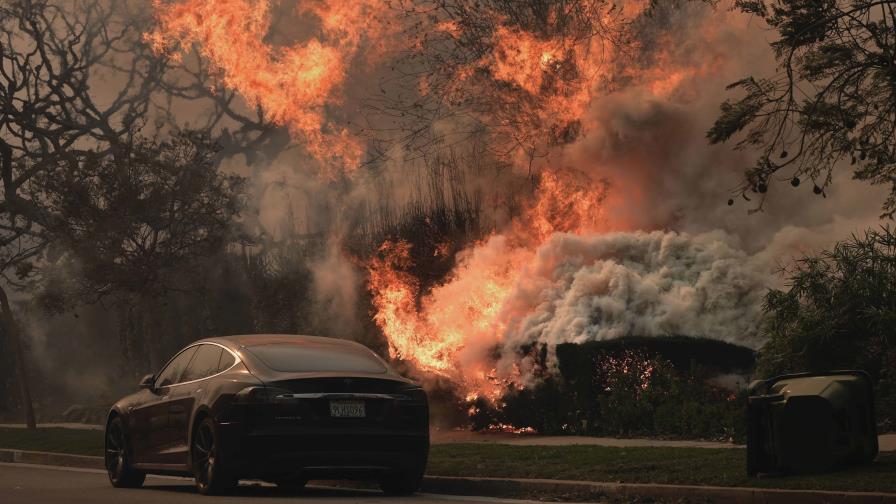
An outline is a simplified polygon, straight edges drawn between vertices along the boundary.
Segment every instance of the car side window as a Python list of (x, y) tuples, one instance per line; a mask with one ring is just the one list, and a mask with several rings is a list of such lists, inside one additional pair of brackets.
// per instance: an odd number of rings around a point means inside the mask
[(223, 350), (217, 367), (217, 372), (222, 372), (230, 368), (235, 362), (235, 357), (229, 352)]
[(156, 381), (155, 386), (157, 388), (168, 386), (179, 382), (180, 378), (198, 347), (194, 346), (183, 351), (174, 358), (168, 364), (160, 373)]
[(217, 373), (217, 368), (223, 349), (217, 345), (207, 344), (201, 344), (191, 360), (181, 378), (180, 382), (187, 382), (207, 377)]

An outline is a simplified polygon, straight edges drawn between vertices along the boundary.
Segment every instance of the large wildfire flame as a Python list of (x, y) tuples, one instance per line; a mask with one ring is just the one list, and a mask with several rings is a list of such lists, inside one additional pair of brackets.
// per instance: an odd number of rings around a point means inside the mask
[[(195, 48), (210, 64), (224, 85), (239, 92), (251, 107), (259, 106), (274, 123), (288, 127), (294, 138), (325, 166), (335, 165), (349, 173), (358, 167), (366, 148), (363, 137), (331, 119), (330, 109), (343, 104), (347, 80), (356, 68), (390, 58), (390, 49), (407, 55), (450, 46), (429, 59), (430, 67), (417, 78), (414, 106), (436, 101), (440, 116), (451, 117), (442, 107), (473, 117), (488, 132), (491, 154), (514, 166), (518, 173), (530, 173), (536, 157), (547, 161), (535, 171), (538, 182), (523, 215), (457, 255), (455, 268), (440, 285), (424, 287), (410, 272), (412, 249), (405, 241), (386, 241), (367, 266), (376, 322), (387, 339), (391, 357), (409, 362), (419, 373), (447, 378), (467, 398), (497, 399), (509, 384), (525, 385), (527, 360), (521, 357), (509, 364), (492, 356), (514, 326), (546, 323), (532, 318), (550, 303), (534, 295), (536, 305), (518, 302), (519, 292), (534, 291), (533, 278), (566, 281), (544, 249), (564, 246), (563, 237), (580, 238), (572, 247), (599, 249), (607, 244), (589, 244), (585, 238), (625, 226), (605, 223), (606, 183), (551, 161), (549, 153), (577, 141), (600, 124), (590, 124), (597, 95), (619, 81), (642, 87), (659, 100), (677, 93), (682, 82), (712, 73), (719, 62), (711, 59), (690, 65), (676, 65), (663, 47), (673, 42), (660, 39), (648, 63), (631, 60), (635, 47), (622, 54), (604, 37), (565, 31), (557, 16), (549, 16), (538, 29), (511, 22), (505, 14), (485, 11), (472, 20), (450, 16), (451, 9), (419, 8), (417, 17), (392, 7), (416, 2), (369, 0), (320, 0), (296, 2), (295, 14), (316, 21), (315, 34), (291, 45), (277, 45), (267, 42), (272, 20), (270, 0), (154, 0), (159, 27), (145, 37), (158, 51), (179, 58)], [(685, 262), (681, 279), (661, 264), (653, 264), (643, 277), (656, 283), (640, 293), (651, 299), (635, 309), (680, 302), (718, 312), (724, 321), (733, 321), (738, 314), (726, 308), (726, 303), (754, 303), (746, 295), (756, 282), (736, 267), (743, 258), (709, 238), (691, 248), (689, 238), (673, 235), (637, 235), (637, 261), (666, 261), (668, 254), (695, 255)], [(640, 1), (616, 3), (588, 0), (595, 26), (609, 30), (638, 16), (649, 2)], [(741, 292), (712, 292), (714, 278), (701, 277), (705, 261), (712, 275), (730, 275)], [(646, 332), (674, 331), (681, 328), (661, 312)], [(590, 292), (618, 288), (623, 280), (601, 278)], [(608, 312), (629, 310), (624, 303), (600, 307)], [(610, 264), (622, 276), (638, 276), (623, 266)], [(456, 1), (488, 10), (490, 3)]]
[[(575, 140), (583, 130), (582, 122), (598, 83), (607, 78), (604, 64), (612, 55), (614, 47), (601, 37), (551, 28), (560, 21), (549, 19), (538, 33), (513, 24), (505, 15), (481, 4), (481, 15), (453, 20), (452, 10), (439, 2), (384, 2), (380, 0), (320, 0), (296, 2), (293, 15), (302, 20), (312, 19), (316, 28), (311, 36), (287, 46), (270, 43), (273, 1), (269, 0), (153, 0), (158, 26), (144, 37), (157, 52), (181, 60), (194, 49), (207, 61), (223, 85), (239, 92), (251, 107), (259, 107), (274, 124), (288, 127), (297, 141), (331, 173), (334, 166), (349, 171), (358, 168), (366, 147), (363, 138), (345, 124), (333, 120), (329, 112), (342, 106), (348, 78), (371, 80), (371, 75), (351, 75), (351, 71), (373, 66), (389, 55), (429, 54), (440, 68), (424, 71), (417, 84), (418, 97), (401, 116), (416, 117), (421, 103), (430, 100), (475, 118), (491, 131), (495, 152), (529, 156)], [(581, 0), (590, 7), (594, 25), (610, 31), (625, 11), (629, 17), (643, 7), (642, 2), (628, 2), (639, 7), (624, 10), (602, 0)], [(429, 48), (436, 34), (446, 37), (455, 48), (457, 61)], [(482, 20), (495, 22), (493, 29), (482, 32)]]

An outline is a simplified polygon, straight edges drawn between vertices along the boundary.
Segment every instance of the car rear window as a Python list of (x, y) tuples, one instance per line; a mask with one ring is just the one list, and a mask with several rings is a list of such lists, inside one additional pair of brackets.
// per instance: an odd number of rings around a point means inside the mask
[(304, 343), (279, 343), (260, 345), (248, 347), (248, 351), (270, 369), (283, 372), (342, 372), (385, 373), (387, 369), (384, 363), (370, 351), (366, 349), (338, 344), (302, 342)]

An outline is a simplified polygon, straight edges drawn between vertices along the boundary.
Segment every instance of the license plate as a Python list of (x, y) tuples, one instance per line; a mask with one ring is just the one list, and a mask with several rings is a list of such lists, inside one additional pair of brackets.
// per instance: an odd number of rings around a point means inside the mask
[(336, 400), (332, 400), (330, 403), (330, 411), (331, 417), (339, 417), (360, 418), (366, 416), (365, 405), (364, 401)]

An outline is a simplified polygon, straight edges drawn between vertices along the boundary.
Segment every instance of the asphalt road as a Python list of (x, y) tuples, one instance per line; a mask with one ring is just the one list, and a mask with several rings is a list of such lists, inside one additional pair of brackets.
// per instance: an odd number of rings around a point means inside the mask
[(346, 503), (381, 504), (390, 502), (440, 504), (477, 503), (504, 503), (523, 504), (532, 501), (526, 501), (472, 497), (439, 496), (426, 494), (399, 498), (385, 496), (379, 492), (315, 487), (306, 488), (300, 493), (286, 494), (271, 486), (242, 484), (233, 496), (219, 497), (204, 497), (196, 493), (190, 479), (149, 476), (142, 489), (117, 489), (110, 486), (105, 472), (93, 470), (60, 468), (22, 464), (0, 463), (0, 504), (110, 504), (114, 503), (137, 504), (167, 504), (224, 502), (230, 504), (295, 502), (303, 504), (342, 504)]

